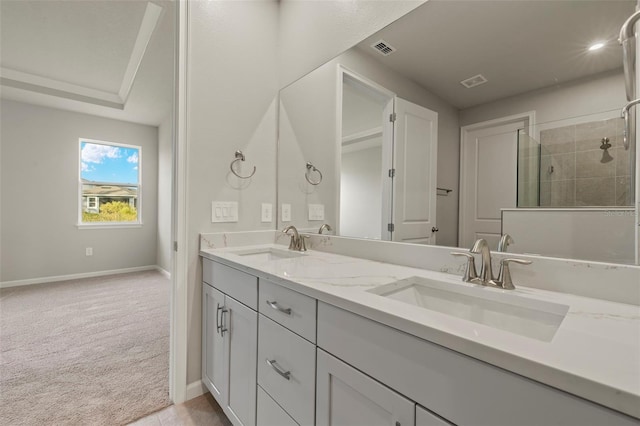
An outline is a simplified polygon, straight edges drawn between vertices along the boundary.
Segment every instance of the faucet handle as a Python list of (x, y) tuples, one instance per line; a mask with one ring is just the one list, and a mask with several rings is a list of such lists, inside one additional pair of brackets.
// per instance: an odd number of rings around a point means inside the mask
[(475, 265), (475, 260), (474, 256), (470, 253), (464, 252), (451, 252), (451, 255), (458, 257), (465, 257), (468, 259), (465, 270), (464, 275), (462, 279), (465, 282), (471, 282), (478, 279), (476, 268)]
[(305, 240), (309, 239), (311, 237), (308, 235), (300, 235), (299, 238), (299, 251), (303, 252), (307, 251), (306, 244)]
[(511, 290), (515, 289), (512, 279), (509, 267), (509, 263), (515, 263), (523, 265), (528, 265), (532, 264), (532, 261), (515, 258), (505, 258), (500, 261), (500, 267), (498, 277), (496, 282), (501, 288)]

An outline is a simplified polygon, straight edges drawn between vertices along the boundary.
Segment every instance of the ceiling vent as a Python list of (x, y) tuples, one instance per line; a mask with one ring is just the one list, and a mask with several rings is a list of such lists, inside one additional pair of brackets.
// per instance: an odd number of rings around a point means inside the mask
[(384, 56), (388, 56), (397, 50), (393, 47), (383, 40), (379, 40), (370, 46)]
[(460, 82), (464, 87), (469, 88), (475, 87), (483, 84), (487, 82), (488, 81), (483, 75), (479, 74), (464, 80)]

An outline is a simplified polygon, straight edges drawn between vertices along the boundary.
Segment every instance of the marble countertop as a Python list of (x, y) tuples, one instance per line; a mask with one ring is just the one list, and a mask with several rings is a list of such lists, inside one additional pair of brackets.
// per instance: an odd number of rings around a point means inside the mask
[(272, 248), (287, 250), (281, 245), (264, 244), (239, 247), (201, 250), (201, 256), (270, 280), (294, 290), (437, 344), (595, 402), (640, 419), (640, 307), (568, 294), (519, 286), (511, 291), (479, 286), (482, 291), (505, 292), (527, 298), (570, 306), (569, 310), (551, 341), (542, 341), (380, 296), (366, 291), (380, 286), (411, 277), (423, 277), (435, 279), (459, 286), (475, 286), (461, 281), (459, 277), (450, 274), (384, 263), (318, 251), (309, 251), (297, 257), (274, 260), (262, 260), (249, 256), (240, 256), (239, 252)]

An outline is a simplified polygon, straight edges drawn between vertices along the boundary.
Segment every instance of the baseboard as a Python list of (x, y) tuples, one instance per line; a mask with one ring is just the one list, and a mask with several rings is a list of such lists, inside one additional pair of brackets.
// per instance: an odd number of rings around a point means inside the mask
[(156, 270), (167, 277), (167, 279), (171, 279), (171, 273), (159, 266), (156, 266)]
[(154, 265), (145, 266), (101, 271), (66, 275), (45, 277), (29, 279), (9, 281), (0, 282), (0, 288), (5, 288), (30, 285), (54, 282), (78, 279), (95, 277), (119, 274), (152, 270), (157, 270), (158, 266)]
[(186, 400), (190, 400), (206, 393), (208, 390), (200, 379), (187, 385), (186, 394)]

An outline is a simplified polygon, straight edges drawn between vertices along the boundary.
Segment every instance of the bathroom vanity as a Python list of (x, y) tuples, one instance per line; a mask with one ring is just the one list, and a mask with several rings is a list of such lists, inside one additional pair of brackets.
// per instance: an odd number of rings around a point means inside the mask
[[(640, 315), (635, 294), (628, 304), (517, 285), (519, 272), (513, 272), (517, 290), (509, 291), (462, 283), (458, 267), (445, 273), (331, 253), (341, 238), (313, 236), (310, 242), (314, 249), (304, 253), (288, 250), (282, 238), (264, 231), (258, 240), (247, 235), (201, 236), (201, 253), (203, 261), (203, 345), (202, 380), (235, 425), (305, 425), (386, 424), (394, 426), (431, 425), (623, 425), (640, 424)], [(378, 250), (388, 250), (394, 243), (368, 242), (362, 244), (382, 244)], [(422, 250), (440, 250), (431, 246)]]

